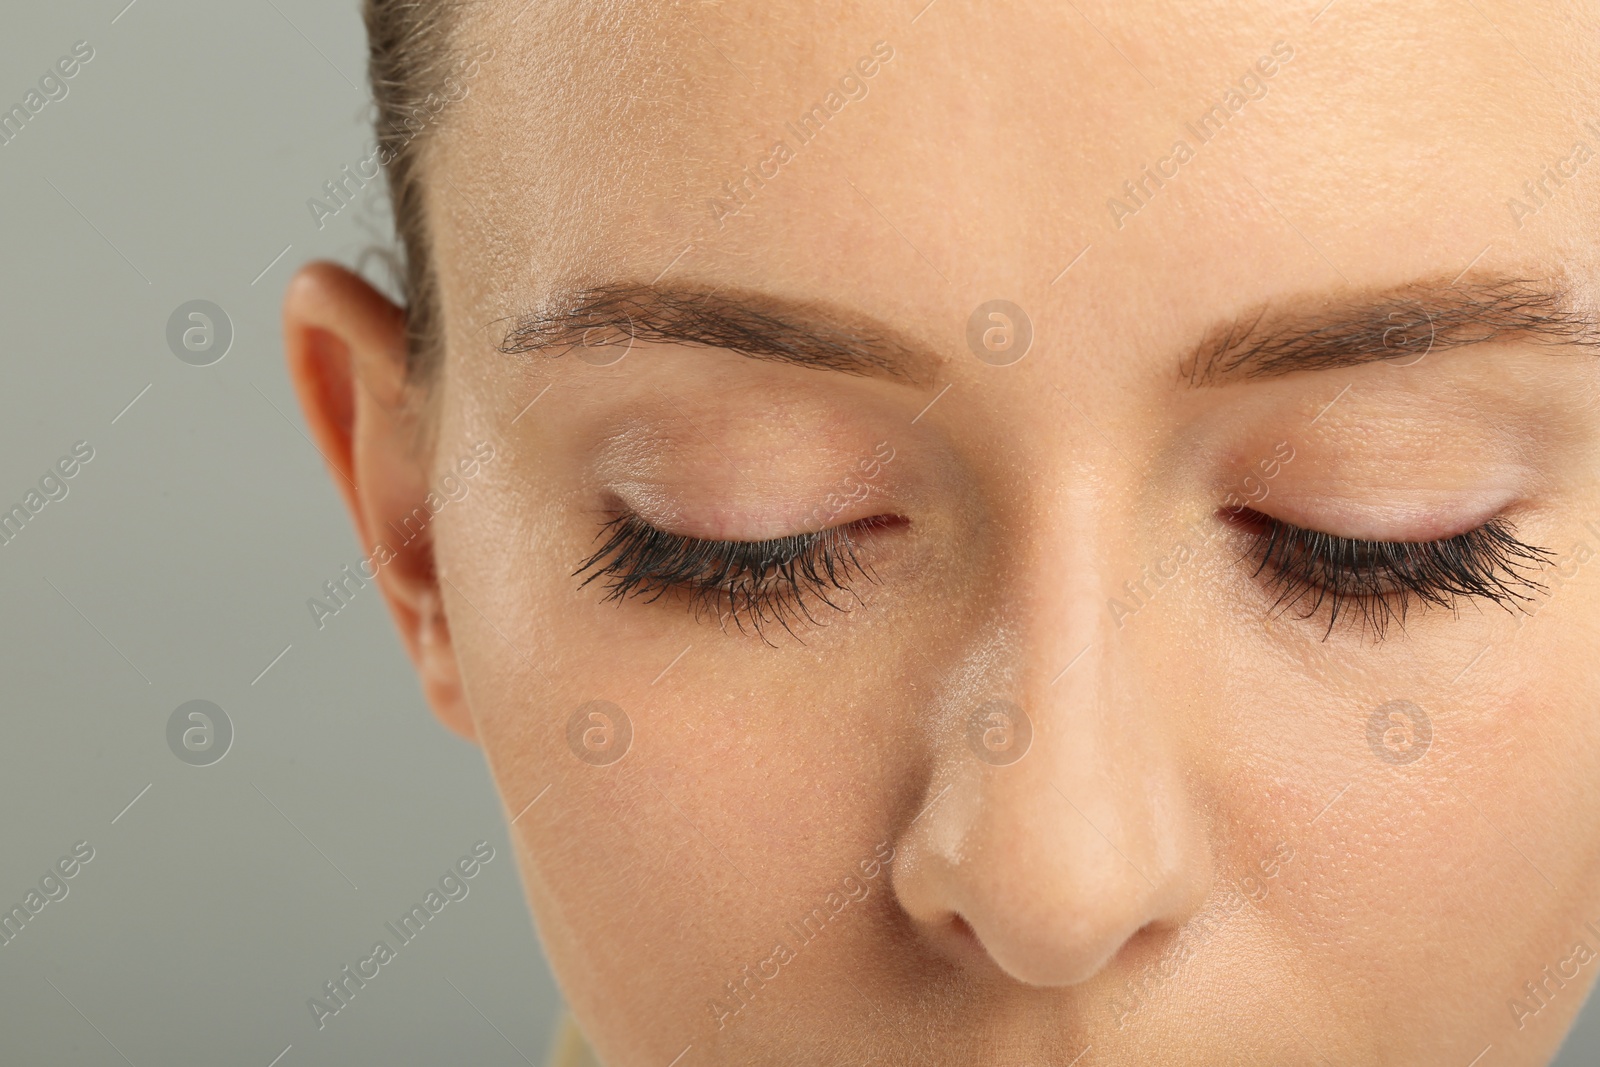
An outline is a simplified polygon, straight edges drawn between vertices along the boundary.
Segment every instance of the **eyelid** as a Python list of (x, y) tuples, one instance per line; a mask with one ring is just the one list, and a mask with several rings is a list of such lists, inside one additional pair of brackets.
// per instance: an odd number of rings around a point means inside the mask
[(1253, 578), (1267, 571), (1266, 583), (1279, 592), (1276, 606), (1286, 610), (1310, 599), (1300, 618), (1311, 618), (1328, 605), (1327, 639), (1347, 604), (1381, 640), (1389, 621), (1404, 623), (1413, 600), (1427, 606), (1453, 608), (1460, 599), (1486, 599), (1508, 610), (1523, 608), (1545, 589), (1534, 576), (1554, 560), (1550, 551), (1520, 541), (1506, 516), (1497, 514), (1478, 527), (1450, 537), (1423, 541), (1388, 541), (1347, 538), (1287, 523), (1248, 508), (1230, 510), (1227, 520), (1249, 531), (1260, 560)]
[(836, 450), (850, 462), (830, 467), (823, 477), (810, 470), (807, 477), (787, 485), (783, 479), (755, 481), (742, 473), (735, 476), (732, 485), (713, 493), (690, 477), (684, 481), (621, 475), (609, 479), (605, 493), (607, 506), (615, 513), (630, 512), (661, 530), (709, 541), (746, 541), (775, 540), (870, 518), (886, 506), (876, 498), (903, 495), (892, 490), (897, 450), (886, 440), (866, 451)]
[[(710, 544), (774, 544), (796, 537), (821, 533), (834, 528), (892, 516), (874, 499), (871, 490), (850, 492), (840, 485), (806, 508), (790, 507), (779, 513), (763, 509), (734, 507), (708, 513), (702, 510), (690, 515), (673, 497), (652, 486), (647, 494), (634, 491), (625, 496), (619, 493), (607, 500), (603, 510), (612, 515), (631, 515), (661, 532)], [(873, 506), (861, 507), (870, 501)]]
[(1521, 493), (1509, 478), (1504, 485), (1479, 484), (1464, 490), (1448, 488), (1431, 489), (1414, 485), (1388, 491), (1381, 486), (1361, 485), (1361, 496), (1350, 492), (1326, 492), (1310, 482), (1282, 480), (1265, 485), (1266, 492), (1252, 499), (1243, 493), (1244, 506), (1281, 522), (1351, 540), (1422, 543), (1443, 540), (1477, 529), (1513, 505)]
[(811, 610), (813, 601), (842, 612), (849, 607), (836, 599), (856, 599), (851, 583), (858, 577), (877, 582), (871, 567), (858, 557), (856, 536), (885, 526), (904, 524), (906, 520), (885, 516), (842, 524), (814, 532), (773, 539), (746, 541), (701, 539), (658, 529), (631, 512), (622, 512), (600, 527), (605, 543), (578, 566), (573, 575), (591, 572), (581, 585), (605, 579), (607, 600), (621, 601), (637, 597), (651, 603), (675, 591), (686, 593), (696, 615), (708, 608), (717, 611), (719, 626), (731, 617), (741, 631), (747, 623), (766, 640), (763, 627), (775, 621), (793, 636), (796, 622), (819, 624)]

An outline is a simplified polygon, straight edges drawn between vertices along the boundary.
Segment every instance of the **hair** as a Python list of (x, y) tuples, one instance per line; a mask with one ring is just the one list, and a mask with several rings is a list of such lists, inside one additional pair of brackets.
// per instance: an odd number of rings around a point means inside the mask
[(387, 179), (400, 249), (396, 272), (407, 313), (407, 377), (420, 385), (430, 382), (440, 361), (439, 304), (424, 190), (420, 174), (423, 156), (430, 139), (431, 123), (417, 119), (435, 114), (452, 75), (459, 0), (363, 0), (363, 14), (369, 45), (368, 73), (375, 104), (374, 124), (380, 161), (386, 160)]

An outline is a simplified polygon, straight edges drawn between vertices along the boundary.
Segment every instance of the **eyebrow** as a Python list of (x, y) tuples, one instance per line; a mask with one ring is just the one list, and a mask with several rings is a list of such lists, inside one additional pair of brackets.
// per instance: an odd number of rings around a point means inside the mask
[(1242, 379), (1268, 379), (1303, 371), (1334, 369), (1387, 360), (1409, 363), (1431, 352), (1499, 341), (1521, 341), (1552, 346), (1600, 347), (1600, 329), (1591, 315), (1578, 307), (1563, 287), (1548, 282), (1504, 277), (1458, 284), (1418, 283), (1313, 307), (1264, 308), (1213, 328), (1180, 364), (1178, 374), (1192, 386), (1218, 385)]
[(558, 349), (565, 353), (576, 347), (630, 346), (637, 341), (723, 349), (755, 359), (863, 376), (892, 378), (919, 385), (929, 380), (939, 359), (885, 324), (817, 301), (794, 301), (752, 291), (661, 287), (651, 284), (617, 283), (567, 290), (546, 301), (544, 308), (517, 318), (498, 349), (508, 355)]

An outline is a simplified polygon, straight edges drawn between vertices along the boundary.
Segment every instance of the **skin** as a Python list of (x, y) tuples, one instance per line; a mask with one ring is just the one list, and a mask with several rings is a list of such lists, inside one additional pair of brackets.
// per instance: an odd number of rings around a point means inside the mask
[[(425, 140), (425, 173), (442, 298), (443, 365), (426, 389), (404, 377), (403, 314), (348, 271), (307, 266), (288, 291), (284, 321), (292, 377), (368, 549), (485, 441), (495, 453), (379, 577), (428, 699), (445, 725), (482, 745), (504, 802), (539, 934), (577, 1020), (606, 1064), (1539, 1064), (1552, 1056), (1600, 965), (1600, 882), (1600, 727), (1594, 715), (1600, 633), (1600, 385), (1593, 351), (1504, 339), (1378, 363), (1191, 388), (1178, 369), (1207, 333), (1265, 306), (1305, 313), (1388, 287), (1513, 276), (1560, 283), (1577, 309), (1594, 307), (1600, 162), (1588, 163), (1522, 218), (1507, 203), (1590, 133), (1600, 28), (1592, 5), (1213, 5), (994, 3), (807, 5), (775, 2), (554, 6), (468, 5), (459, 37), (496, 50)], [(894, 457), (827, 525), (895, 516), (858, 540), (877, 577), (791, 635), (694, 612), (683, 595), (615, 603), (574, 576), (619, 500), (675, 533), (749, 541), (799, 532), (883, 441)], [(1407, 541), (1458, 534), (1500, 514), (1560, 564), (1522, 614), (1479, 600), (1411, 611), (1385, 632), (1277, 610), (1247, 534), (1218, 512), (1245, 485), (1259, 512), (1336, 535)], [(623, 281), (770, 296), (878, 325), (911, 353), (899, 378), (798, 367), (687, 345), (639, 343), (608, 367), (567, 354), (498, 352), (511, 324), (567, 288)], [(708, 206), (877, 41), (895, 53), (817, 137), (727, 218)], [(1021, 361), (994, 367), (966, 343), (972, 309), (999, 296), (1026, 310), (1035, 340)], [(601, 767), (574, 757), (567, 721), (593, 699), (621, 707), (633, 732), (622, 759)], [(967, 719), (991, 699), (1019, 706), (1033, 731), (1025, 756), (1004, 766), (977, 758)], [(1208, 144), (1183, 130), (1281, 40), (1294, 54)], [(1106, 203), (1182, 136), (1196, 151), (1135, 213)], [(1423, 709), (1432, 737), (1380, 712), (1395, 699)], [(829, 920), (810, 942), (790, 928), (816, 908)]]

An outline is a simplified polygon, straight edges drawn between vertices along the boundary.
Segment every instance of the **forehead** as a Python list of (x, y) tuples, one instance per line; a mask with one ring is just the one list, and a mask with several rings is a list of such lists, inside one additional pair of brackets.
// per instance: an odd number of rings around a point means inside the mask
[(515, 1), (470, 8), (459, 39), (495, 47), (438, 133), (426, 170), (448, 321), (472, 327), (523, 310), (557, 288), (622, 278), (733, 285), (859, 306), (938, 335), (959, 334), (972, 307), (998, 295), (1093, 333), (1114, 317), (1124, 332), (1162, 338), (1282, 294), (1452, 276), (1478, 258), (1546, 270), (1586, 268), (1600, 164), (1578, 162), (1578, 141), (1600, 153), (1600, 126), (1587, 128), (1599, 31), (1589, 8), (1542, 14), (1507, 3), (1376, 5), (1350, 0), (1291, 13), (1278, 4), (965, 2), (871, 4), (751, 2), (565, 4)]

